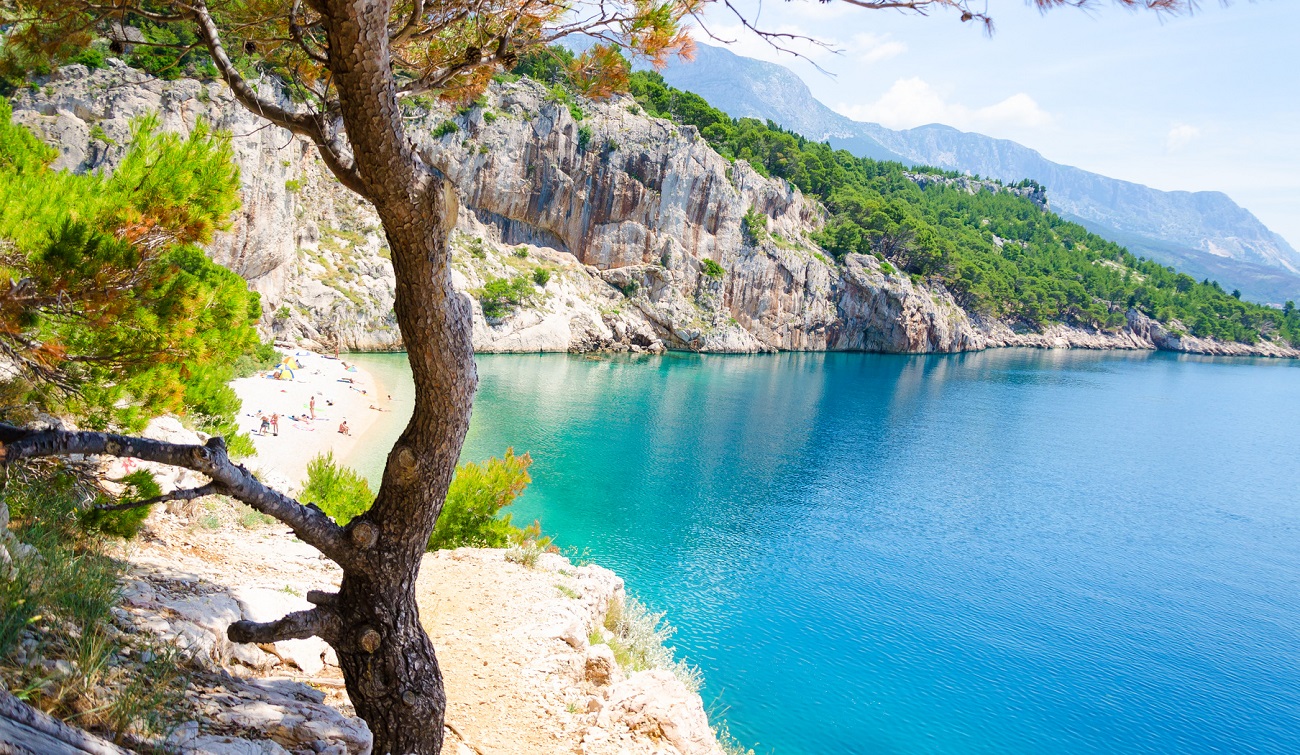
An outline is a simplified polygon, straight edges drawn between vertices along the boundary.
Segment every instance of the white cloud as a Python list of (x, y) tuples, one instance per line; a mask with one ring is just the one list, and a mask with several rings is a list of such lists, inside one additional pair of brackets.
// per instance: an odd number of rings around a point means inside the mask
[(1168, 152), (1176, 152), (1186, 147), (1201, 136), (1201, 130), (1194, 126), (1183, 123), (1178, 123), (1171, 128), (1166, 138), (1166, 147)]
[(845, 41), (828, 36), (824, 33), (811, 31), (797, 24), (785, 23), (768, 26), (760, 23), (760, 28), (777, 35), (769, 42), (739, 24), (725, 24), (708, 25), (707, 30), (697, 28), (692, 35), (705, 44), (722, 45), (735, 54), (790, 66), (797, 64), (801, 56), (834, 73), (854, 68), (854, 64), (875, 64), (898, 56), (908, 51), (907, 44), (892, 38), (889, 34), (860, 33)]
[(991, 105), (975, 107), (949, 102), (929, 83), (918, 77), (898, 79), (885, 94), (873, 103), (854, 105), (842, 104), (834, 109), (855, 120), (875, 122), (891, 128), (909, 128), (932, 123), (941, 123), (965, 130), (993, 129), (1004, 127), (1036, 128), (1051, 124), (1052, 116), (1041, 108), (1033, 98), (1025, 93), (1018, 93)]
[(905, 53), (909, 48), (905, 43), (892, 39), (890, 35), (884, 34), (861, 33), (854, 36), (847, 45), (836, 45), (843, 48), (846, 54), (853, 57), (862, 62), (869, 64), (875, 63), (889, 59)]

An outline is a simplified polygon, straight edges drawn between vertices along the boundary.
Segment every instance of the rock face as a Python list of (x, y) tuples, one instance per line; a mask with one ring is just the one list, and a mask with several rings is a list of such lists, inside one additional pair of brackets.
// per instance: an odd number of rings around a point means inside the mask
[(857, 155), (971, 173), (1013, 183), (1029, 177), (1046, 186), (1055, 211), (1136, 253), (1176, 267), (1198, 279), (1211, 276), (1229, 289), (1240, 288), (1251, 299), (1277, 303), (1300, 297), (1300, 253), (1229, 197), (1219, 192), (1162, 191), (1052, 162), (1023, 145), (934, 124), (900, 131), (850, 119), (817, 101), (801, 79), (784, 66), (740, 56), (723, 47), (699, 44), (692, 61), (674, 60), (661, 72), (670, 85), (699, 94), (732, 116), (771, 120), (812, 140), (826, 140)]
[[(873, 258), (853, 256), (833, 265), (809, 237), (822, 223), (821, 208), (783, 181), (764, 178), (742, 161), (730, 162), (714, 152), (693, 128), (643, 116), (632, 100), (557, 102), (541, 84), (524, 79), (492, 86), (478, 106), (462, 110), (407, 104), (404, 116), (417, 148), (457, 184), (462, 206), (452, 241), (454, 283), (475, 300), (474, 345), (481, 352), (681, 350), (744, 353), (784, 350), (857, 350), (918, 353), (960, 351), (1006, 345), (1089, 348), (1157, 348), (1212, 354), (1300, 355), (1276, 345), (1225, 344), (1170, 334), (1132, 317), (1129, 328), (1113, 334), (1055, 326), (1044, 332), (1019, 332), (1004, 323), (973, 318), (943, 288), (890, 271)], [(328, 173), (309, 144), (248, 114), (219, 82), (160, 81), (112, 60), (104, 71), (69, 65), (40, 88), (25, 90), (14, 97), (15, 118), (60, 148), (58, 166), (80, 171), (109, 170), (125, 152), (131, 118), (156, 110), (165, 129), (187, 132), (201, 116), (232, 133), (245, 204), (231, 226), (208, 247), (212, 258), (241, 274), (262, 296), (266, 327), (280, 341), (317, 348), (400, 349), (392, 309), (395, 282), (377, 216)], [(917, 174), (916, 181), (943, 180), (969, 191), (1008, 190), (1042, 202), (1041, 190)]]

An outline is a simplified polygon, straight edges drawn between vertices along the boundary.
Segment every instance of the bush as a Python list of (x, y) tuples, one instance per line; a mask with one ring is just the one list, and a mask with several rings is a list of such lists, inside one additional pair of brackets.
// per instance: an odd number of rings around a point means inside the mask
[(506, 551), (505, 556), (506, 561), (518, 564), (530, 569), (535, 567), (543, 551), (543, 547), (535, 541), (524, 541), (510, 546)]
[(701, 260), (701, 267), (703, 275), (715, 279), (721, 279), (725, 274), (725, 269), (718, 263), (711, 259), (706, 258)]
[(540, 287), (545, 287), (551, 278), (551, 271), (545, 268), (539, 267), (533, 269), (532, 277), (534, 284)]
[(581, 151), (586, 151), (591, 141), (593, 134), (592, 129), (588, 125), (583, 125), (578, 130), (578, 149)]
[(741, 225), (742, 233), (745, 241), (751, 245), (757, 245), (768, 238), (767, 216), (751, 207), (742, 218)]
[[(91, 508), (82, 515), (82, 525), (89, 531), (97, 531), (105, 534), (128, 539), (135, 538), (152, 507), (139, 507), (117, 511), (106, 511), (95, 508)], [(118, 502), (123, 503), (146, 500), (160, 495), (162, 491), (151, 473), (143, 469), (126, 475), (122, 480), (125, 490)], [(101, 496), (97, 501), (99, 505), (115, 503)]]
[(102, 50), (95, 47), (88, 47), (81, 50), (66, 61), (71, 64), (81, 64), (92, 70), (105, 68), (106, 64), (105, 57)]
[(489, 547), (498, 548), (538, 539), (540, 528), (535, 525), (527, 530), (512, 525), (510, 514), (501, 515), (501, 511), (512, 504), (532, 480), (527, 471), (533, 460), (527, 453), (517, 456), (508, 448), (503, 458), (493, 458), (481, 463), (465, 463), (457, 468), (439, 519), (428, 543), (428, 551), (461, 547)]
[(432, 133), (433, 138), (439, 139), (447, 135), (455, 133), (459, 131), (458, 125), (453, 120), (445, 120), (434, 129)]
[(528, 250), (526, 246), (519, 246), (511, 252), (514, 257), (523, 259), (529, 256)]
[(365, 478), (350, 468), (336, 464), (332, 452), (317, 456), (307, 465), (308, 481), (298, 499), (304, 504), (314, 504), (341, 525), (345, 525), (352, 519), (368, 510), (374, 502), (374, 497)]
[[(16, 560), (12, 580), (0, 574), (0, 686), (5, 686), (36, 707), (85, 728), (147, 736), (164, 734), (186, 717), (184, 693), (187, 684), (174, 646), (150, 644), (114, 628), (112, 612), (120, 600), (123, 565), (104, 553), (97, 533), (81, 529), (83, 501), (97, 499), (95, 486), (60, 467), (52, 473), (39, 473), (25, 467), (12, 467), (0, 487), (0, 500), (12, 512), (12, 534), (35, 549), (39, 557)], [(41, 664), (33, 660), (69, 661), (73, 673), (62, 679), (53, 679)], [(141, 663), (120, 663), (129, 642), (137, 659), (147, 650), (154, 660)], [(36, 641), (34, 649), (20, 647), (25, 633)]]
[(699, 669), (675, 658), (675, 648), (666, 644), (677, 630), (664, 620), (665, 613), (653, 613), (635, 597), (630, 595), (621, 603), (613, 599), (607, 609), (604, 625), (609, 635), (605, 638), (621, 667), (630, 672), (657, 668), (670, 671), (692, 691), (697, 692), (702, 685), (702, 675)]
[(527, 300), (534, 292), (533, 283), (522, 275), (509, 280), (501, 278), (490, 278), (484, 286), (477, 293), (485, 316), (493, 319), (502, 317)]

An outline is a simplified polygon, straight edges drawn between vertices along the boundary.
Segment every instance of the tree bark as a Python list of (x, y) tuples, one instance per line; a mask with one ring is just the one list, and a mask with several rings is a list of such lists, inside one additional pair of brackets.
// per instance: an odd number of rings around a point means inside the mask
[(374, 732), (376, 753), (434, 755), (441, 750), (446, 696), (434, 648), (419, 620), (415, 589), (419, 566), (451, 481), (468, 426), (477, 379), (471, 340), (471, 308), (467, 299), (453, 289), (449, 265), (449, 234), (458, 213), (454, 190), (446, 178), (421, 161), (403, 128), (390, 59), (388, 22), (392, 4), (383, 0), (323, 0), (331, 69), (354, 162), (366, 198), (374, 204), (389, 244), (397, 282), (394, 309), (411, 365), (416, 393), (412, 418), (389, 455), (375, 505), (348, 527), (358, 548), (354, 565), (346, 567), (334, 608), (340, 627), (335, 646), (353, 705)]

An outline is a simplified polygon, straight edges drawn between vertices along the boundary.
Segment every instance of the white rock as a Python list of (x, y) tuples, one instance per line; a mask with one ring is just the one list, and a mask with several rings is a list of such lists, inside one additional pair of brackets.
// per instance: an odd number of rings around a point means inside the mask
[(254, 741), (236, 737), (213, 735), (203, 735), (192, 738), (179, 750), (182, 755), (291, 755), (290, 751), (274, 741)]
[[(303, 598), (282, 591), (256, 587), (241, 587), (231, 591), (241, 610), (243, 619), (256, 622), (274, 622), (291, 612), (309, 610), (314, 606)], [(274, 643), (272, 652), (284, 661), (292, 663), (308, 675), (319, 674), (325, 667), (322, 657), (330, 647), (318, 637), (298, 640), (287, 640)]]
[(621, 680), (622, 674), (612, 650), (608, 644), (600, 643), (587, 648), (584, 670), (584, 675), (587, 681), (598, 686), (615, 683)]
[(722, 751), (711, 731), (700, 697), (686, 688), (671, 672), (657, 669), (637, 673), (610, 689), (609, 700), (597, 717), (597, 725), (607, 729), (619, 723), (631, 730), (668, 741), (684, 755), (721, 755)]

